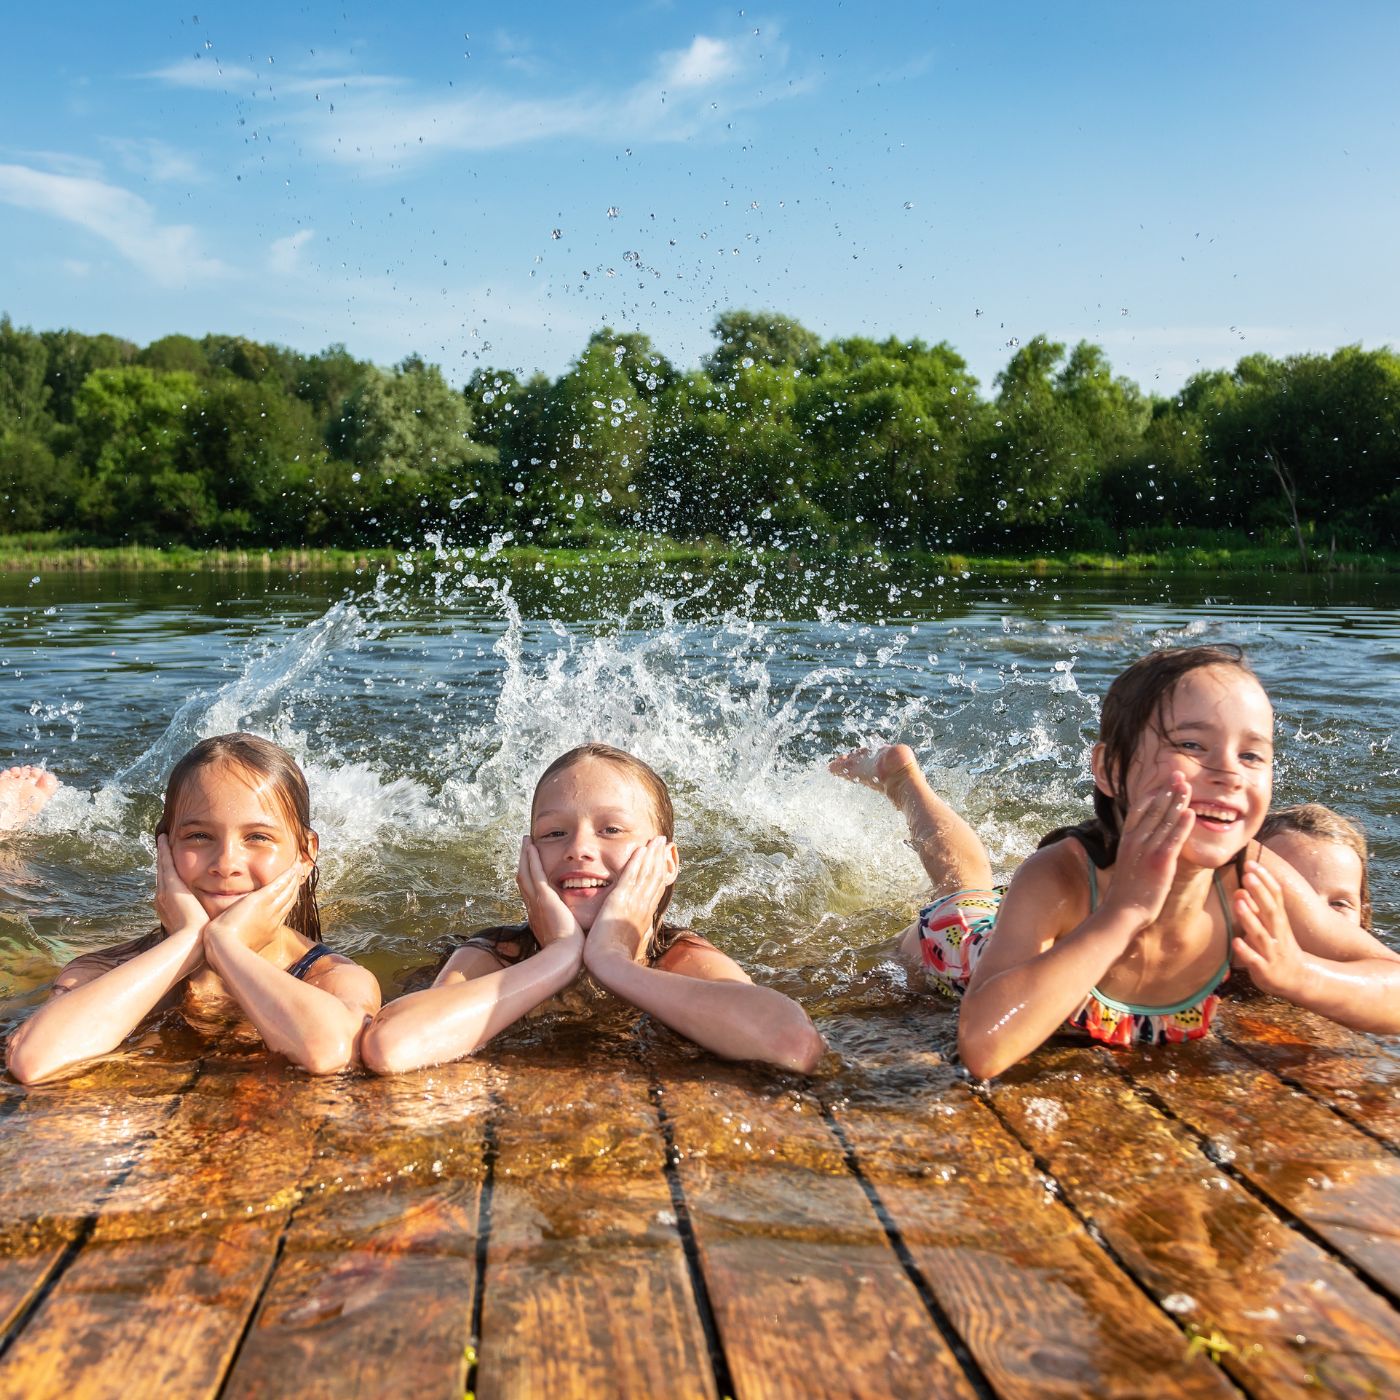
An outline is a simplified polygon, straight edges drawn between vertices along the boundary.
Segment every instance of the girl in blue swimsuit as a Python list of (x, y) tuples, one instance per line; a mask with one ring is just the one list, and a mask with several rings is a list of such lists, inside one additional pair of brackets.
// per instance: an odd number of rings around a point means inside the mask
[(1225, 978), (1238, 968), (1263, 989), (1357, 1029), (1393, 1034), (1400, 1030), (1400, 956), (1329, 906), (1288, 863), (1256, 841), (1272, 794), (1272, 707), (1262, 687), (1234, 647), (1196, 647), (1153, 652), (1115, 679), (1103, 702), (1101, 740), (1093, 749), (1094, 818), (1049, 834), (1004, 891), (993, 888), (986, 851), (966, 823), (932, 793), (903, 746), (837, 760), (833, 771), (884, 790), (909, 818), (912, 841), (940, 894), (900, 939), (901, 952), (942, 989), (960, 997), (959, 1050), (965, 1063), (979, 1078), (997, 1075), (1065, 1027), (1111, 1045), (1193, 1039), (1206, 1034)]
[(49, 1000), (9, 1039), (6, 1068), (23, 1083), (36, 1083), (116, 1048), (151, 1012), (175, 1004), (193, 1024), (246, 1019), (270, 1048), (312, 1073), (332, 1073), (358, 1062), (359, 1037), (382, 1003), (374, 975), (322, 944), (316, 899), (318, 838), (311, 826), (308, 789), (301, 770), (286, 750), (256, 735), (237, 733), (204, 740), (181, 759), (170, 774), (157, 833), (156, 909), (161, 925), (142, 938), (75, 958), (59, 975)]

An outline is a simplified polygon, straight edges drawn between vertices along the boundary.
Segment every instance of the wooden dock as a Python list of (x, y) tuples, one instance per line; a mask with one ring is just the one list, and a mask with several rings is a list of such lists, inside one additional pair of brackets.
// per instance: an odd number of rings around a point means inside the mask
[(1400, 1059), (1385, 1045), (1260, 1001), (1231, 1009), (1221, 1037), (1196, 1046), (1130, 1054), (1054, 1045), (989, 1090), (976, 1089), (928, 1048), (927, 1010), (911, 1005), (825, 1023), (840, 1059), (809, 1083), (678, 1055), (656, 1065), (613, 1045), (582, 1064), (519, 1049), (401, 1079), (314, 1081), (258, 1058), (188, 1061), (130, 1053), (60, 1087), (0, 1090), (0, 1395), (7, 1397), (548, 1397), (1161, 1397), (1400, 1396)]

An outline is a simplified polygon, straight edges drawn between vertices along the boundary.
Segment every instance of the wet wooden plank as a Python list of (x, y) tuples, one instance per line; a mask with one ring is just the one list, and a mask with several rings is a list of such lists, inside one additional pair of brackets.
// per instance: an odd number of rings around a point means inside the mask
[(19, 1334), (0, 1365), (0, 1391), (28, 1396), (215, 1395), (262, 1287), (313, 1144), (328, 1086), (268, 1065), (237, 1062), (204, 1070), (122, 1183), (104, 1201), (90, 1237)]
[(482, 1154), (493, 1076), (489, 1068), (470, 1061), (392, 1080), (346, 1080), (331, 1107), (272, 1279), (223, 1392), (225, 1400), (278, 1394), (292, 1375), (301, 1397), (463, 1394), (476, 1281), (477, 1230), (483, 1170)]
[(1010, 1400), (1138, 1397), (1147, 1394), (1198, 1397), (1237, 1395), (1236, 1389), (1202, 1352), (1191, 1353), (1180, 1329), (1151, 1302), (1065, 1205), (1025, 1149), (927, 1044), (926, 1028), (914, 1021), (885, 1018), (879, 1033), (880, 1056), (864, 1055), (848, 1096), (833, 1112), (859, 1164), (936, 1298), (998, 1396)]
[(1359, 1033), (1275, 999), (1258, 997), (1224, 1007), (1220, 1023), (1227, 1038), (1252, 1058), (1312, 1094), (1367, 1131), (1400, 1150), (1400, 1054), (1395, 1043)]
[(1206, 1041), (1173, 1055), (1159, 1050), (1129, 1064), (1130, 1081), (1154, 1095), (1172, 1114), (1207, 1139), (1207, 1153), (1217, 1162), (1226, 1163), (1285, 1211), (1299, 1219), (1393, 1296), (1400, 1296), (1400, 1158), (1311, 1096), (1290, 1088), (1238, 1050), (1217, 1041)]
[(60, 1083), (28, 1090), (7, 1081), (0, 1130), (0, 1335), (8, 1331), (36, 1296), (116, 1180), (128, 1170), (172, 1111), (194, 1071), (190, 1065), (119, 1056)]
[(769, 1085), (746, 1069), (708, 1064), (689, 1073), (668, 1075), (659, 1097), (675, 1141), (677, 1168), (721, 1342), (736, 1391), (744, 1397), (971, 1396), (976, 1393), (909, 1277), (816, 1100), (809, 1093)]
[(537, 1056), (504, 1065), (495, 1130), (497, 1136), (476, 1390), (478, 1397), (685, 1397), (716, 1396), (713, 1371), (664, 1174), (664, 1144), (643, 1076), (637, 1069), (595, 1061), (584, 1071), (542, 1063)]
[(1279, 1219), (1207, 1157), (1189, 1132), (1134, 1093), (1106, 1050), (1055, 1047), (1041, 1051), (992, 1092), (992, 1104), (1045, 1162), (1073, 1208), (1097, 1230), (1124, 1265), (1161, 1304), (1209, 1342), (1223, 1366), (1254, 1396), (1294, 1396), (1312, 1386), (1334, 1395), (1371, 1396), (1387, 1393), (1400, 1369), (1400, 1318), (1388, 1303), (1360, 1281), (1344, 1264)]

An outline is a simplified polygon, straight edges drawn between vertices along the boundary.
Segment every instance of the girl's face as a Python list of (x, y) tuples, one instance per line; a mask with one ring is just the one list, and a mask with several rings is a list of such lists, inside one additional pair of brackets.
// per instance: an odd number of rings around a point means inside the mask
[[(653, 803), (644, 786), (614, 764), (590, 757), (546, 778), (537, 791), (530, 832), (546, 878), (585, 932), (590, 929), (622, 869), (635, 850), (660, 833)], [(679, 863), (674, 843), (667, 845), (668, 882), (674, 880)]]
[(243, 896), (263, 886), (292, 866), (303, 855), (314, 860), (317, 847), (316, 833), (309, 833), (306, 852), (270, 786), (229, 764), (212, 764), (195, 770), (180, 792), (168, 838), (176, 872), (212, 918)]
[(1270, 837), (1265, 844), (1290, 864), (1335, 911), (1359, 927), (1362, 920), (1362, 890), (1363, 868), (1361, 857), (1354, 850), (1338, 841), (1297, 831), (1281, 831)]
[[(1230, 861), (1256, 833), (1267, 814), (1272, 797), (1273, 709), (1261, 685), (1250, 675), (1229, 667), (1210, 666), (1191, 671), (1179, 679), (1162, 710), (1162, 735), (1151, 729), (1142, 735), (1126, 775), (1129, 807), (1167, 786), (1173, 773), (1184, 774), (1190, 791), (1189, 804), (1196, 819), (1180, 858), (1199, 867), (1217, 869)], [(1114, 795), (1107, 781), (1100, 744), (1094, 754), (1094, 777), (1103, 790)]]

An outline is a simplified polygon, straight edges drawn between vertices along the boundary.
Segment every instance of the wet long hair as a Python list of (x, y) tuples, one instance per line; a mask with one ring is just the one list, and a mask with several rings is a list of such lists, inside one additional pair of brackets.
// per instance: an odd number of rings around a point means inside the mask
[[(540, 791), (545, 782), (556, 775), (589, 760), (610, 764), (644, 789), (649, 799), (658, 831), (669, 843), (674, 841), (675, 821), (673, 804), (666, 784), (650, 765), (628, 752), (604, 743), (590, 742), (571, 749), (551, 762), (538, 778), (531, 801), (531, 818), (532, 822)], [(674, 888), (673, 883), (665, 888), (653, 919), (653, 932), (661, 930), (663, 914), (670, 904)]]
[(1090, 820), (1051, 831), (1038, 843), (1042, 848), (1071, 836), (1078, 839), (1099, 869), (1114, 864), (1124, 820), (1128, 811), (1127, 772), (1145, 732), (1165, 738), (1166, 708), (1179, 681), (1190, 672), (1211, 667), (1226, 668), (1257, 680), (1238, 645), (1225, 644), (1157, 650), (1133, 663), (1113, 681), (1104, 697), (1101, 712), (1100, 737), (1104, 775), (1115, 791), (1112, 796), (1096, 783), (1093, 796), (1094, 816)]
[(1360, 910), (1361, 927), (1368, 932), (1372, 930), (1372, 906), (1369, 882), (1369, 858), (1364, 830), (1357, 822), (1322, 804), (1306, 803), (1272, 810), (1266, 818), (1258, 834), (1260, 842), (1285, 833), (1294, 833), (1320, 840), (1331, 841), (1353, 851), (1361, 863)]
[[(300, 856), (311, 859), (310, 840), (312, 834), (309, 790), (303, 771), (287, 751), (271, 741), (251, 733), (237, 732), (208, 738), (195, 745), (173, 766), (167, 781), (162, 814), (154, 835), (169, 835), (177, 824), (179, 809), (188, 783), (199, 770), (220, 765), (229, 767), (255, 790), (270, 790), (297, 842)], [(320, 872), (314, 864), (309, 875), (299, 889), (296, 903), (286, 919), (287, 925), (316, 944), (321, 942), (321, 921), (316, 896)]]

